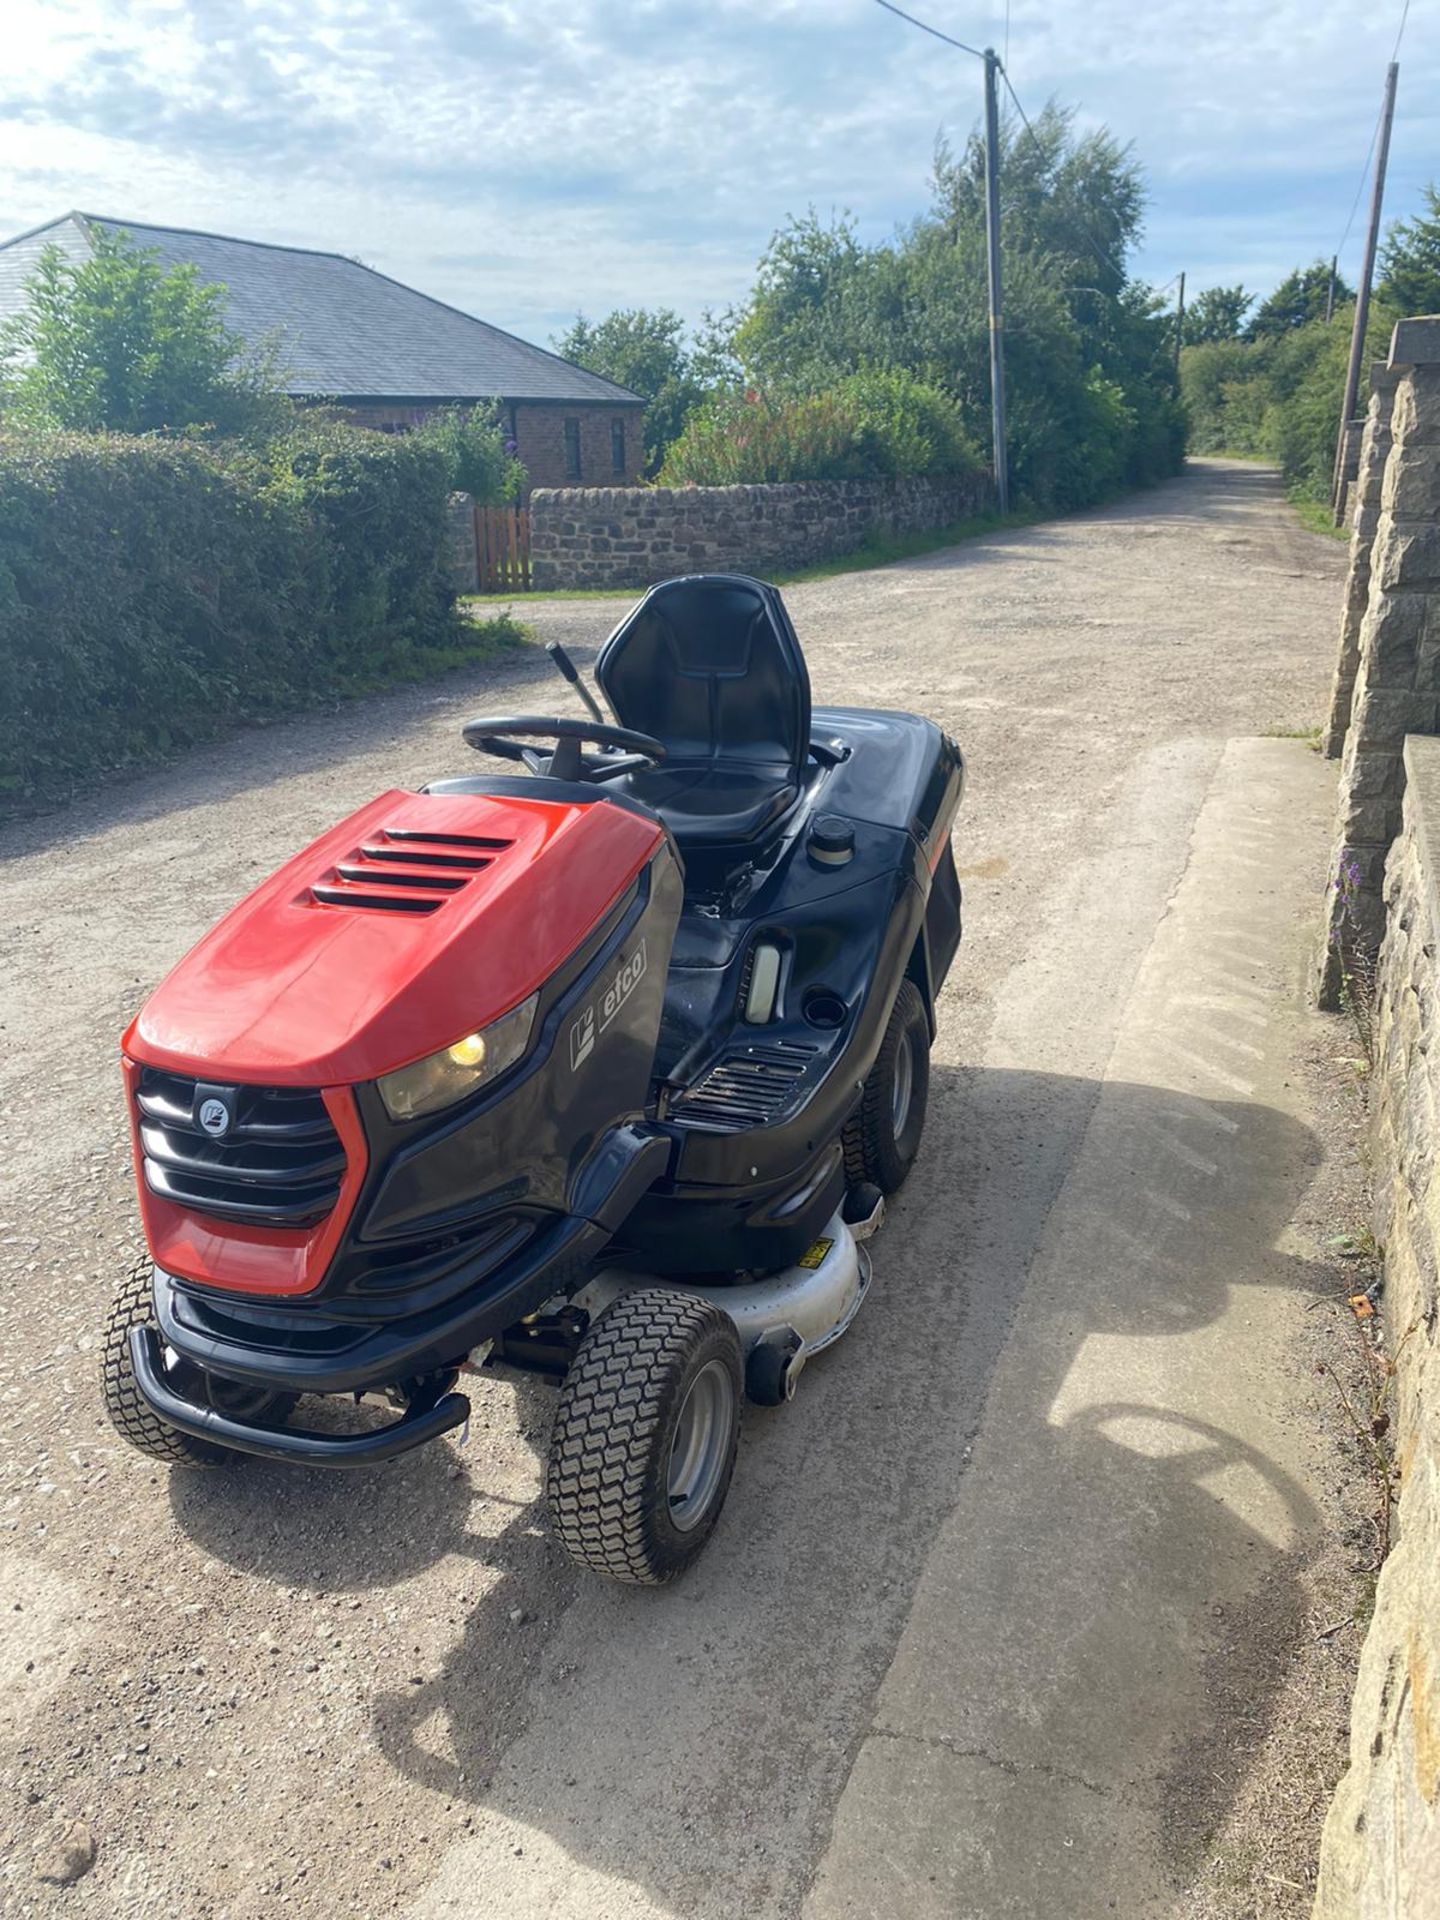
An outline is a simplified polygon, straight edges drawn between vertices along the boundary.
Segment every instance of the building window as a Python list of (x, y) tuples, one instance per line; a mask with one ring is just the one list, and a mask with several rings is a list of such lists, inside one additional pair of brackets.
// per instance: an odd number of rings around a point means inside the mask
[(627, 472), (625, 423), (621, 419), (612, 420), (611, 433), (612, 471), (615, 475), (623, 477)]
[(565, 464), (567, 477), (574, 482), (579, 482), (582, 477), (582, 470), (580, 432), (580, 421), (574, 418), (567, 418), (564, 422)]

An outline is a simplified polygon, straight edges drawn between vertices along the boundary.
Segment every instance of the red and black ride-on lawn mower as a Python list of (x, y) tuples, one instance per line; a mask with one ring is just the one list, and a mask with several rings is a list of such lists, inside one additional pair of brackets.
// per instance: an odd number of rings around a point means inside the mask
[[(700, 576), (656, 586), (608, 639), (595, 669), (613, 726), (559, 649), (551, 649), (593, 718), (481, 718), (464, 727), (466, 743), (526, 770), (451, 779), (377, 798), (290, 861), (224, 918), (162, 982), (123, 1040), (148, 1254), (118, 1298), (105, 1341), (105, 1402), (121, 1435), (155, 1459), (206, 1466), (250, 1454), (317, 1465), (360, 1466), (399, 1454), (465, 1422), (462, 1372), (504, 1366), (554, 1375), (560, 1392), (545, 1482), (554, 1530), (575, 1560), (626, 1581), (660, 1583), (691, 1562), (715, 1525), (733, 1469), (742, 1400), (787, 1401), (805, 1364), (846, 1330), (870, 1282), (865, 1240), (913, 1163), (924, 1125), (934, 1001), (960, 940), (960, 892), (948, 838), (964, 781), (961, 754), (934, 724), (908, 714), (811, 706), (806, 667), (779, 593), (745, 577)], [(358, 1432), (290, 1424), (297, 1401), (314, 1395), (387, 1401), (396, 1418)]]

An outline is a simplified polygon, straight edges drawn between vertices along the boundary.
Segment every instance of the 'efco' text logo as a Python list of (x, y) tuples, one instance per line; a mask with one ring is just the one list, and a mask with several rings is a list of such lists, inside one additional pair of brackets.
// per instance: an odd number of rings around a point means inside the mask
[(645, 943), (643, 939), (635, 954), (622, 964), (603, 997), (600, 1027), (603, 1032), (623, 1006), (646, 971), (647, 959)]
[(598, 1034), (603, 1033), (618, 1015), (647, 970), (647, 944), (642, 940), (635, 953), (621, 964), (597, 1003), (592, 1002), (573, 1023), (570, 1032), (570, 1054), (572, 1071), (578, 1068), (593, 1052)]

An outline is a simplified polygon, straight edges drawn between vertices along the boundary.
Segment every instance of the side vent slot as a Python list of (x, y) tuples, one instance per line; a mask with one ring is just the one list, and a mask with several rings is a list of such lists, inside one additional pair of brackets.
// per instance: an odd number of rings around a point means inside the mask
[(698, 1083), (675, 1102), (671, 1113), (685, 1124), (704, 1131), (731, 1132), (775, 1122), (794, 1107), (806, 1069), (817, 1049), (795, 1043), (778, 1042), (726, 1055), (712, 1067)]

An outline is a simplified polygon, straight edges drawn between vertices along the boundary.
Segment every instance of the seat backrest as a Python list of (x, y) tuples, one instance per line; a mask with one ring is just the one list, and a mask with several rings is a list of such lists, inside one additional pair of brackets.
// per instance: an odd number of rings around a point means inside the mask
[(801, 650), (777, 590), (745, 576), (699, 575), (669, 581), (654, 587), (608, 638), (595, 666), (598, 682), (622, 725), (658, 737), (667, 746), (670, 766), (709, 764), (788, 769), (797, 779), (808, 753), (811, 703), (808, 675)]

